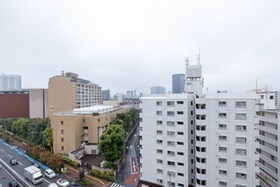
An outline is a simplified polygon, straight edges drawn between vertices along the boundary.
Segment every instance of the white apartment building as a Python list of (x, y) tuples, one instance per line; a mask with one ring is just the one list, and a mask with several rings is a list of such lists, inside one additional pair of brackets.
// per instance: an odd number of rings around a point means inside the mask
[(199, 187), (205, 186), (226, 187), (254, 187), (259, 184), (259, 180), (255, 178), (258, 171), (256, 164), (258, 157), (256, 150), (258, 147), (258, 142), (256, 142), (256, 137), (258, 132), (255, 128), (258, 123), (258, 118), (257, 113), (259, 110), (257, 95), (250, 93), (235, 94), (229, 93), (219, 93), (217, 94), (209, 94), (195, 99), (195, 103), (196, 107), (195, 111), (196, 117), (195, 123), (196, 129), (196, 140), (195, 144), (196, 148), (196, 186)]
[(0, 91), (8, 91), (17, 90), (21, 90), (21, 76), (17, 75), (8, 75), (2, 74), (4, 75), (0, 75)]
[(257, 162), (259, 169), (258, 177), (260, 178), (260, 185), (263, 187), (276, 187), (280, 186), (280, 175), (279, 171), (280, 167), (279, 162), (280, 154), (278, 150), (279, 144), (278, 138), (280, 135), (280, 130), (279, 126), (280, 122), (280, 113), (279, 109), (270, 110), (268, 109), (262, 109), (259, 113), (259, 117), (260, 121), (257, 129), (259, 130), (258, 141), (260, 145), (259, 149), (257, 151), (259, 155), (259, 162)]
[(188, 154), (189, 150), (188, 145), (188, 112), (189, 114), (188, 106), (189, 102), (187, 94), (178, 94), (174, 95), (168, 95), (160, 97), (146, 97), (141, 100), (140, 107), (142, 111), (140, 114), (141, 121), (140, 126), (140, 171), (141, 181), (148, 186), (176, 186), (185, 187), (189, 185), (188, 176), (188, 170), (189, 166), (188, 161)]

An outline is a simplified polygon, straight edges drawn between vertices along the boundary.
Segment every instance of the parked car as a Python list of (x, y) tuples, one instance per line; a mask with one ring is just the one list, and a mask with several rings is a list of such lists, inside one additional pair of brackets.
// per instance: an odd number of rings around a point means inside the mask
[(19, 184), (15, 181), (11, 181), (10, 183), (9, 181), (8, 187), (19, 187)]
[(10, 164), (13, 165), (19, 164), (18, 163), (17, 159), (13, 158), (10, 160)]
[(40, 164), (37, 162), (32, 162), (32, 165), (37, 166), (35, 167), (40, 168)]
[(56, 175), (54, 171), (50, 169), (47, 169), (47, 171), (46, 169), (44, 173), (46, 177), (51, 178), (55, 177)]
[(57, 180), (57, 185), (60, 187), (65, 187), (69, 186), (69, 182), (65, 179), (61, 178)]
[(59, 186), (55, 183), (52, 183), (47, 186), (49, 187), (57, 187)]

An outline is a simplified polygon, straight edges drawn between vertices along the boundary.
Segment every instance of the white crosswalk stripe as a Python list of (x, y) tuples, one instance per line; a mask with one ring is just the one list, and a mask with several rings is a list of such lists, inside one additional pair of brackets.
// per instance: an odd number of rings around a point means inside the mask
[(111, 184), (110, 187), (126, 187), (122, 185), (114, 182), (114, 183)]

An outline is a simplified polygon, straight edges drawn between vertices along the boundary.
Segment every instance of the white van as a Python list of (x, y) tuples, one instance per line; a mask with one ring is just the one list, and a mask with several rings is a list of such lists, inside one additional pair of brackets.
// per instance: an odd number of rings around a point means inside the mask
[(45, 171), (44, 175), (48, 177), (48, 178), (52, 178), (56, 176), (55, 172), (53, 170), (49, 169), (45, 170)]

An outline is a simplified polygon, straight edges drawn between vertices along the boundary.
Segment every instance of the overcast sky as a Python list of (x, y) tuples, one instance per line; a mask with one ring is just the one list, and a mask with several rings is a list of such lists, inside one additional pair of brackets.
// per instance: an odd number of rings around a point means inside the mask
[(171, 90), (171, 82), (172, 74), (185, 72), (185, 59), (188, 55), (191, 64), (197, 63), (196, 56), (200, 47), (205, 85), (209, 92), (216, 92), (216, 90), (228, 90), (234, 92), (244, 91), (255, 88), (256, 78), (260, 87), (267, 85), (272, 90), (280, 90), (280, 1), (236, 0), (232, 1), (198, 0), (189, 1), (185, 0), (90, 0), (86, 1), (28, 0), (1, 0), (0, 7), (0, 74), (18, 74), (22, 76), (22, 88), (34, 88), (47, 87), (49, 78), (55, 75), (60, 74), (62, 70), (78, 73), (80, 77), (88, 79), (101, 85), (103, 89), (110, 89), (111, 93), (124, 92), (131, 90), (148, 93), (151, 86), (159, 85)]

